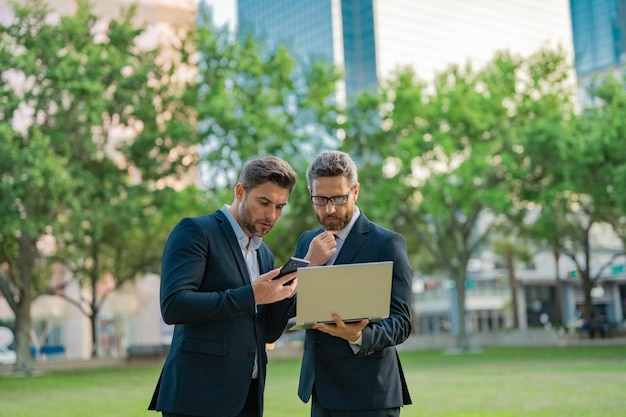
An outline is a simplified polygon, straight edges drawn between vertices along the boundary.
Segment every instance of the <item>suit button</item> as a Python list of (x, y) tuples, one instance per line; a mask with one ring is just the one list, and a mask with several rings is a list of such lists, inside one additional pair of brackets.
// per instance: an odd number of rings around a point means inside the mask
[(248, 355), (250, 358), (254, 358), (255, 356), (255, 351), (250, 351), (249, 350)]
[(320, 345), (321, 343), (321, 341), (317, 339), (316, 338), (315, 343), (316, 345)]

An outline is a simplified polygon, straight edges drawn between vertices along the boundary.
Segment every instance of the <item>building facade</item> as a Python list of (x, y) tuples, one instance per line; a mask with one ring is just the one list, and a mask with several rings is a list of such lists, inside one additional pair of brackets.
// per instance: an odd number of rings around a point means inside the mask
[(621, 66), (626, 63), (626, 0), (570, 0), (571, 8), (571, 15), (576, 72), (580, 78), (609, 69)]
[(624, 72), (626, 64), (626, 0), (571, 0), (571, 17), (575, 58), (574, 62), (579, 84), (579, 96), (582, 107), (594, 106), (594, 98), (589, 94), (588, 90), (607, 73), (619, 74)]
[[(466, 283), (466, 324), (469, 333), (482, 333), (514, 328), (512, 291), (516, 292), (519, 329), (559, 326), (568, 331), (575, 331), (583, 326), (584, 293), (581, 279), (572, 260), (562, 255), (557, 261), (552, 252), (544, 251), (536, 253), (530, 265), (518, 265), (516, 283), (512, 288), (507, 269), (490, 260), (488, 253), (484, 258), (471, 260)], [(611, 263), (613, 255), (622, 250), (618, 247), (614, 250), (595, 251), (592, 255), (591, 276), (598, 278), (591, 293), (592, 303), (600, 321), (606, 326), (608, 337), (609, 329), (624, 329), (626, 308), (626, 276), (623, 259), (605, 268), (606, 263)], [(422, 334), (454, 333), (457, 327), (455, 292), (454, 283), (445, 279), (418, 279), (414, 289), (414, 312), (416, 332)], [(556, 317), (562, 317), (563, 323), (556, 323)], [(557, 302), (559, 292), (561, 302)]]
[(561, 46), (567, 51), (573, 51), (569, 4), (566, 0), (530, 0), (522, 2), (511, 0), (443, 0), (437, 1), (415, 0), (237, 0), (237, 15), (240, 32), (253, 34), (271, 45), (281, 43), (289, 47), (294, 55), (302, 59), (325, 57), (345, 72), (345, 90), (348, 96), (373, 87), (388, 77), (399, 68), (408, 66), (414, 69), (420, 78), (428, 80), (451, 64), (464, 64), (469, 61), (475, 66), (480, 66), (489, 61), (497, 50), (509, 50), (514, 53), (528, 55), (545, 46), (550, 47)]

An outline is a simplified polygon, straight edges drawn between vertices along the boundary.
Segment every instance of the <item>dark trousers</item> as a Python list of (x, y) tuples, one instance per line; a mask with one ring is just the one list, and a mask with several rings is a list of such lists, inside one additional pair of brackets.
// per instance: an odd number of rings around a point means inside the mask
[[(237, 415), (232, 417), (260, 417), (260, 412), (258, 404), (258, 392), (259, 388), (257, 379), (252, 379), (248, 393), (245, 404), (241, 412)], [(186, 415), (163, 412), (163, 417), (195, 417)]]
[(371, 410), (333, 410), (323, 407), (318, 401), (314, 393), (313, 392), (311, 407), (311, 417), (399, 417), (400, 413), (400, 408), (379, 409)]

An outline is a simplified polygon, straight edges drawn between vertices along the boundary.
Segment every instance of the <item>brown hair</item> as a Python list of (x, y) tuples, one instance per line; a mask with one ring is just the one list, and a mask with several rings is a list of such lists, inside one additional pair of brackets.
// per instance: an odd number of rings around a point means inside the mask
[(296, 183), (297, 176), (294, 170), (286, 161), (274, 156), (266, 156), (257, 158), (246, 163), (240, 175), (239, 180), (246, 192), (250, 191), (251, 189), (268, 181), (278, 186), (289, 190), (291, 194)]

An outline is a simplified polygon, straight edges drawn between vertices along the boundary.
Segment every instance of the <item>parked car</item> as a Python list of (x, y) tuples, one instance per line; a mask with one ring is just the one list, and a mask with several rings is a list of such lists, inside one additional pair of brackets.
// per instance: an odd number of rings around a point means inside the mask
[(16, 352), (5, 347), (0, 346), (0, 364), (9, 365), (13, 365), (16, 361)]

